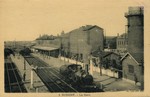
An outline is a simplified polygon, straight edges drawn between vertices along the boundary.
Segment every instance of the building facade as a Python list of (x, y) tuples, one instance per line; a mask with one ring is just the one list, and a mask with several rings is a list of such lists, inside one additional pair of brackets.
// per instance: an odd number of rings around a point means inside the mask
[(128, 35), (129, 34), (125, 33), (123, 34), (119, 36), (117, 36), (116, 42), (117, 40), (116, 44), (117, 46), (117, 50), (122, 51), (126, 51), (127, 50), (128, 42)]
[(83, 26), (78, 29), (72, 30), (70, 33), (69, 41), (70, 43), (70, 55), (73, 56), (77, 56), (77, 60), (79, 60), (80, 62), (80, 60), (85, 62), (86, 63), (90, 62), (89, 61), (89, 59), (88, 59), (91, 53), (92, 52), (97, 50), (98, 49), (103, 50), (104, 46), (104, 40), (103, 29), (97, 26), (87, 25), (88, 26)]
[(144, 38), (143, 34), (144, 36), (144, 18), (143, 11), (143, 7), (129, 7), (129, 9), (128, 13), (125, 14), (126, 19), (127, 17), (128, 25), (127, 23), (128, 29), (128, 48), (127, 48), (129, 53), (143, 53), (144, 47), (143, 38), (144, 40), (143, 36)]
[(105, 36), (105, 40), (104, 38), (105, 44), (104, 45), (105, 47), (103, 48), (108, 49), (116, 49), (116, 38), (118, 37), (114, 36)]
[(134, 57), (129, 53), (127, 53), (124, 57), (123, 56), (121, 60), (122, 62), (123, 74), (123, 78), (127, 80), (129, 80), (135, 82), (140, 82), (140, 84), (143, 79), (143, 69), (142, 71), (143, 67), (142, 68), (143, 63), (142, 60), (139, 60), (144, 56), (141, 56), (137, 54), (138, 55), (135, 55), (139, 57)]
[(127, 49), (128, 53), (122, 58), (123, 74), (123, 78), (131, 81), (140, 82), (141, 84), (141, 89), (143, 89), (144, 85), (143, 86), (144, 80), (144, 76), (143, 78), (144, 74), (144, 42), (143, 44), (144, 36), (143, 38), (144, 32), (144, 23), (143, 25), (144, 19), (144, 15), (143, 11), (144, 11), (143, 7), (129, 7), (129, 11), (126, 13), (125, 14), (126, 19), (127, 17), (128, 25), (128, 45)]
[(75, 60), (86, 63), (87, 65), (89, 62), (89, 57), (91, 53), (92, 52), (98, 50), (96, 49), (103, 50), (104, 48), (104, 39), (103, 30), (102, 28), (95, 25), (86, 25), (73, 30), (67, 33), (62, 32), (62, 34), (58, 37), (54, 37), (46, 35), (42, 36), (36, 40), (37, 44), (37, 45), (45, 47), (44, 46), (59, 48), (61, 53), (60, 52), (61, 56), (63, 56)]

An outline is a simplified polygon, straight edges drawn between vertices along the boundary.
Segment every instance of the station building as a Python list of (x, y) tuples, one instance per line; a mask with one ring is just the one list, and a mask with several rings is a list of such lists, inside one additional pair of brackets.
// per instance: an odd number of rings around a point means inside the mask
[[(98, 49), (101, 50), (105, 49), (104, 48), (104, 41), (103, 28), (100, 27), (96, 25), (85, 25), (87, 26), (82, 26), (78, 28), (68, 32), (69, 33), (65, 33), (63, 32), (59, 37), (51, 38), (46, 38), (49, 36), (45, 36), (45, 38), (39, 38), (35, 41), (37, 41), (37, 46), (39, 46), (34, 48), (43, 52), (46, 49), (44, 49), (42, 50), (43, 47), (53, 47), (57, 49), (59, 49), (60, 56), (66, 57), (77, 61), (82, 62), (86, 64), (89, 64), (89, 57), (91, 53), (92, 52)], [(50, 50), (46, 52), (44, 52), (44, 53), (48, 54)], [(40, 47), (41, 45), (42, 47)], [(57, 51), (58, 53), (58, 50)]]

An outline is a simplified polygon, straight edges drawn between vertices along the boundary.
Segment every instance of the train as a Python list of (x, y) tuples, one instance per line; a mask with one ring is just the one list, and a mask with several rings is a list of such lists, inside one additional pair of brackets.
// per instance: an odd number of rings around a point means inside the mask
[(81, 90), (81, 91), (88, 92), (92, 92), (101, 91), (102, 93), (102, 90), (98, 89), (100, 88), (96, 86), (93, 82), (93, 76), (89, 74), (89, 73), (84, 70), (83, 69), (81, 65), (75, 64), (70, 64), (66, 65), (62, 65), (60, 68), (60, 74), (64, 76), (65, 80), (67, 80), (67, 82), (69, 82), (72, 86)]

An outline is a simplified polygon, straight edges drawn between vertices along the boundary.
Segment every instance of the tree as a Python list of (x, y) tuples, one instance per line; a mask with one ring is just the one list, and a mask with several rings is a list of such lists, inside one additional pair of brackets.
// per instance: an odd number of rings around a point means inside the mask
[(103, 58), (102, 59), (103, 56), (102, 51), (100, 46), (99, 49), (99, 53), (98, 51), (99, 57), (100, 63), (99, 63), (100, 75), (101, 77), (102, 75), (102, 70)]
[(4, 56), (5, 58), (11, 54), (15, 55), (14, 54), (14, 53), (12, 49), (6, 48), (4, 50)]
[(103, 67), (106, 69), (110, 68), (109, 67), (109, 63), (110, 63), (108, 59), (108, 58), (104, 59), (103, 60)]

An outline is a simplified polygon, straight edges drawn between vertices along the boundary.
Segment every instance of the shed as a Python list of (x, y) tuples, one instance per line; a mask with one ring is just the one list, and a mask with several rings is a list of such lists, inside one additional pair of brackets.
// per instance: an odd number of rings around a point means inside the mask
[(141, 53), (135, 53), (131, 55), (129, 52), (125, 54), (121, 59), (122, 66), (123, 70), (123, 78), (130, 81), (140, 82), (144, 79), (142, 79), (144, 69), (143, 71), (144, 64), (143, 66), (143, 54)]

